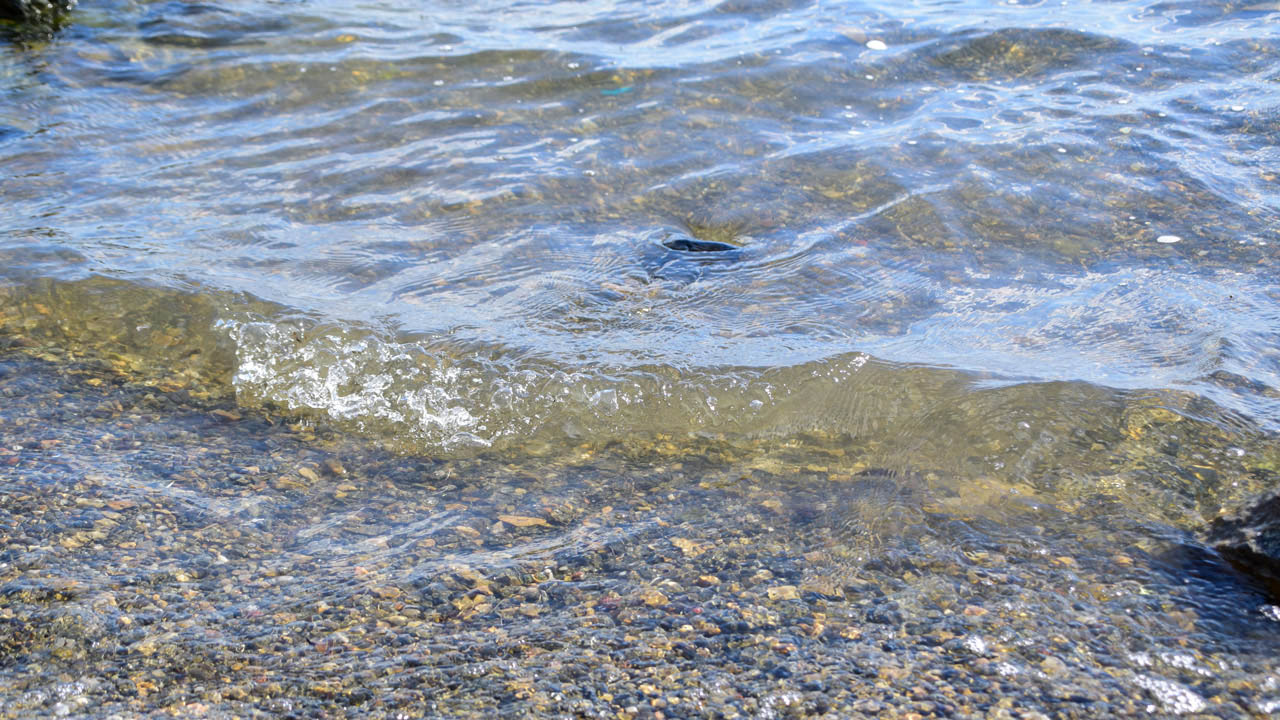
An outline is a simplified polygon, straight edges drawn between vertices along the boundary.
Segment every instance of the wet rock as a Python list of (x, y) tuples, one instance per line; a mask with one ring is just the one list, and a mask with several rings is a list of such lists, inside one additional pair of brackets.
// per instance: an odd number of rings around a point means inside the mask
[(685, 236), (675, 236), (664, 240), (662, 244), (669, 249), (682, 252), (696, 252), (700, 253), (711, 252), (731, 252), (739, 247), (723, 242), (703, 240)]
[(1230, 514), (1222, 516), (1211, 522), (1204, 534), (1205, 541), (1212, 546), (1237, 569), (1261, 581), (1275, 597), (1280, 597), (1280, 490), (1274, 490)]
[(795, 600), (800, 598), (796, 585), (781, 585), (768, 588), (767, 593), (770, 600)]
[(67, 15), (76, 4), (75, 0), (0, 0), (0, 20), (10, 21), (19, 24), (19, 35), (49, 35), (64, 22)]
[(702, 238), (679, 232), (660, 231), (655, 243), (642, 249), (642, 260), (651, 279), (668, 281), (681, 285), (693, 282), (703, 277), (708, 268), (729, 264), (739, 259), (742, 247), (716, 239)]

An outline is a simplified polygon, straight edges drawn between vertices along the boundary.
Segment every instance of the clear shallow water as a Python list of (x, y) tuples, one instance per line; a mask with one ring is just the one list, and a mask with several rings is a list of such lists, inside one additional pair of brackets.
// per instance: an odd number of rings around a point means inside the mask
[[(1276, 284), (1277, 8), (1266, 3), (1058, 3), (373, 3), (84, 3), (57, 34), (0, 44), (0, 339), (58, 364), (4, 358), (1, 521), (9, 550), (0, 558), (6, 647), (26, 647), (5, 693), (37, 692), (12, 707), (53, 708), (44, 661), (93, 662), (131, 679), (137, 656), (234, 668), (244, 685), (353, 677), (388, 703), (405, 685), (353, 675), (361, 642), (327, 640), (336, 626), (429, 627), (439, 642), (510, 656), (482, 625), (501, 625), (523, 644), (567, 643), (553, 663), (573, 664), (582, 646), (657, 647), (704, 608), (733, 615), (738, 636), (791, 627), (813, 657), (937, 669), (936, 647), (971, 677), (1057, 677), (1057, 695), (1019, 705), (1051, 711), (1075, 691), (1101, 716), (1145, 711), (1108, 705), (1138, 693), (1156, 714), (1274, 710), (1274, 608), (1193, 539), (1204, 519), (1273, 485), (1280, 468), (1280, 293)], [(486, 662), (438, 653), (418, 682), (464, 677), (479, 712), (497, 702), (468, 674)], [(423, 642), (375, 641), (391, 666), (422, 661)], [(707, 656), (706, 667), (745, 668), (736, 639)], [(550, 660), (520, 656), (539, 682), (556, 676)], [(667, 247), (690, 239), (733, 246), (704, 254)], [(794, 692), (787, 675), (736, 693)], [(312, 708), (332, 705), (336, 690), (307, 686)], [(641, 682), (627, 648), (611, 673)], [(687, 713), (717, 706), (718, 679)], [(196, 588), (232, 611), (188, 605)], [(274, 643), (293, 670), (281, 670), (257, 643)], [(479, 611), (478, 588), (505, 587)], [(574, 597), (538, 616), (546, 595)], [(206, 697), (182, 686), (165, 703)], [(821, 614), (849, 625), (823, 635)], [(345, 647), (331, 664), (314, 647)], [(221, 561), (209, 546), (245, 551)]]
[[(1275, 14), (1264, 6), (1075, 2), (1019, 5), (808, 3), (631, 3), (417, 6), (88, 4), (52, 42), (6, 46), (3, 245), (9, 278), (111, 276), (146, 285), (247, 294), (279, 306), (259, 319), (232, 316), (206, 331), (228, 335), (240, 350), (237, 383), (246, 395), (361, 421), (439, 452), (472, 443), (516, 443), (529, 429), (595, 413), (575, 434), (650, 431), (641, 417), (615, 418), (615, 403), (679, 433), (721, 425), (767, 431), (774, 396), (796, 392), (805, 377), (851, 374), (862, 358), (953, 369), (991, 384), (1073, 380), (1122, 389), (1187, 389), (1272, 429), (1280, 419), (1274, 394), (1250, 389), (1278, 385), (1274, 175), (1276, 45), (1262, 31)], [(742, 250), (706, 263), (658, 244), (674, 232), (731, 242)], [(291, 320), (304, 318), (326, 329), (292, 352), (281, 347)], [(784, 387), (759, 377), (794, 368)]]

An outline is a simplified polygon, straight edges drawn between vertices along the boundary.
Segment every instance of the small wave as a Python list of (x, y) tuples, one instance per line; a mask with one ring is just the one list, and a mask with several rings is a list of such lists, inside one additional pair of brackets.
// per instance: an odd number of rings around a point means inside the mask
[[(1218, 395), (1154, 389), (1124, 390), (1087, 382), (1048, 382), (885, 361), (858, 351), (773, 367), (564, 364), (499, 347), (328, 322), (248, 297), (215, 292), (180, 292), (96, 277), (78, 281), (45, 281), (5, 287), (0, 335), (20, 345), (90, 358), (129, 380), (202, 397), (233, 397), (244, 407), (315, 418), (327, 426), (373, 439), (401, 452), (448, 458), (495, 452), (511, 457), (618, 448), (637, 455), (734, 457), (772, 472), (814, 472), (815, 458), (825, 458), (822, 473), (848, 477), (870, 466), (909, 472), (928, 469), (942, 478), (998, 478), (1001, 484), (1051, 491), (1060, 497), (1091, 497), (1100, 491), (1096, 478), (1112, 478), (1103, 486), (1178, 522), (1194, 522), (1199, 505), (1240, 489), (1206, 484), (1203, 471), (1241, 473), (1254, 462), (1268, 468), (1267, 432), (1246, 414), (1211, 400), (1232, 400), (1224, 387), (1256, 398), (1224, 371), (1211, 377)], [(1174, 443), (1175, 450), (1157, 450), (1151, 443)], [(1187, 465), (1181, 452), (1204, 458)]]

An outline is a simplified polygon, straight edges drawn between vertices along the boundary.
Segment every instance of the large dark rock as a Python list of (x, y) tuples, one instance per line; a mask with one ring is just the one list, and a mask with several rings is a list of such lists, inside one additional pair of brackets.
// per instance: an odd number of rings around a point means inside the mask
[(76, 3), (76, 0), (0, 0), (0, 19), (29, 24), (55, 26)]
[(1280, 598), (1280, 488), (1264, 495), (1231, 514), (1222, 516), (1211, 522), (1204, 534), (1205, 541), (1211, 545), (1237, 569), (1261, 581), (1275, 597)]

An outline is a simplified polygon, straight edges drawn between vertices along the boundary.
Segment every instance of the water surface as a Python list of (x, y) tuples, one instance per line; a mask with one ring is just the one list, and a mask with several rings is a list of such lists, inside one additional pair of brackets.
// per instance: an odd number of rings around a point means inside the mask
[[(819, 488), (835, 497), (901, 484), (934, 521), (910, 524), (939, 545), (967, 542), (944, 517), (988, 524), (994, 548), (1046, 531), (1062, 538), (1108, 529), (1104, 545), (1180, 548), (1206, 519), (1274, 484), (1280, 455), (1280, 291), (1276, 282), (1279, 49), (1273, 4), (1182, 2), (554, 2), (550, 3), (84, 2), (57, 33), (8, 30), (0, 50), (1, 328), (10, 343), (54, 362), (87, 362), (101, 375), (235, 408), (247, 418), (284, 416), (394, 451), (408, 463), (466, 462), (477, 489), (508, 475), (546, 478), (549, 464), (581, 462), (579, 482), (613, 487), (599, 503), (622, 506), (638, 478), (661, 476), (677, 515), (710, 506), (730, 518), (762, 492), (807, 536), (811, 525), (854, 547), (837, 564), (867, 563), (892, 531), (846, 501), (795, 500)], [(284, 547), (325, 530), (343, 509), (283, 503), (275, 511)], [(477, 563), (491, 570), (552, 551), (537, 543)], [(314, 592), (328, 597), (342, 564), (316, 569)], [(216, 514), (218, 492), (196, 487), (185, 500)], [(459, 560), (445, 554), (404, 571), (419, 578)], [(1249, 595), (1224, 613), (1265, 620)], [(1179, 579), (1157, 568), (1150, 586), (1173, 593)], [(397, 531), (421, 540), (440, 526), (422, 522)], [(392, 471), (389, 489), (427, 502)], [(1222, 644), (1267, 625), (1209, 634)], [(626, 538), (654, 531), (639, 519), (618, 531)], [(760, 530), (698, 524), (703, 535)], [(489, 509), (472, 509), (476, 526), (494, 527)]]

